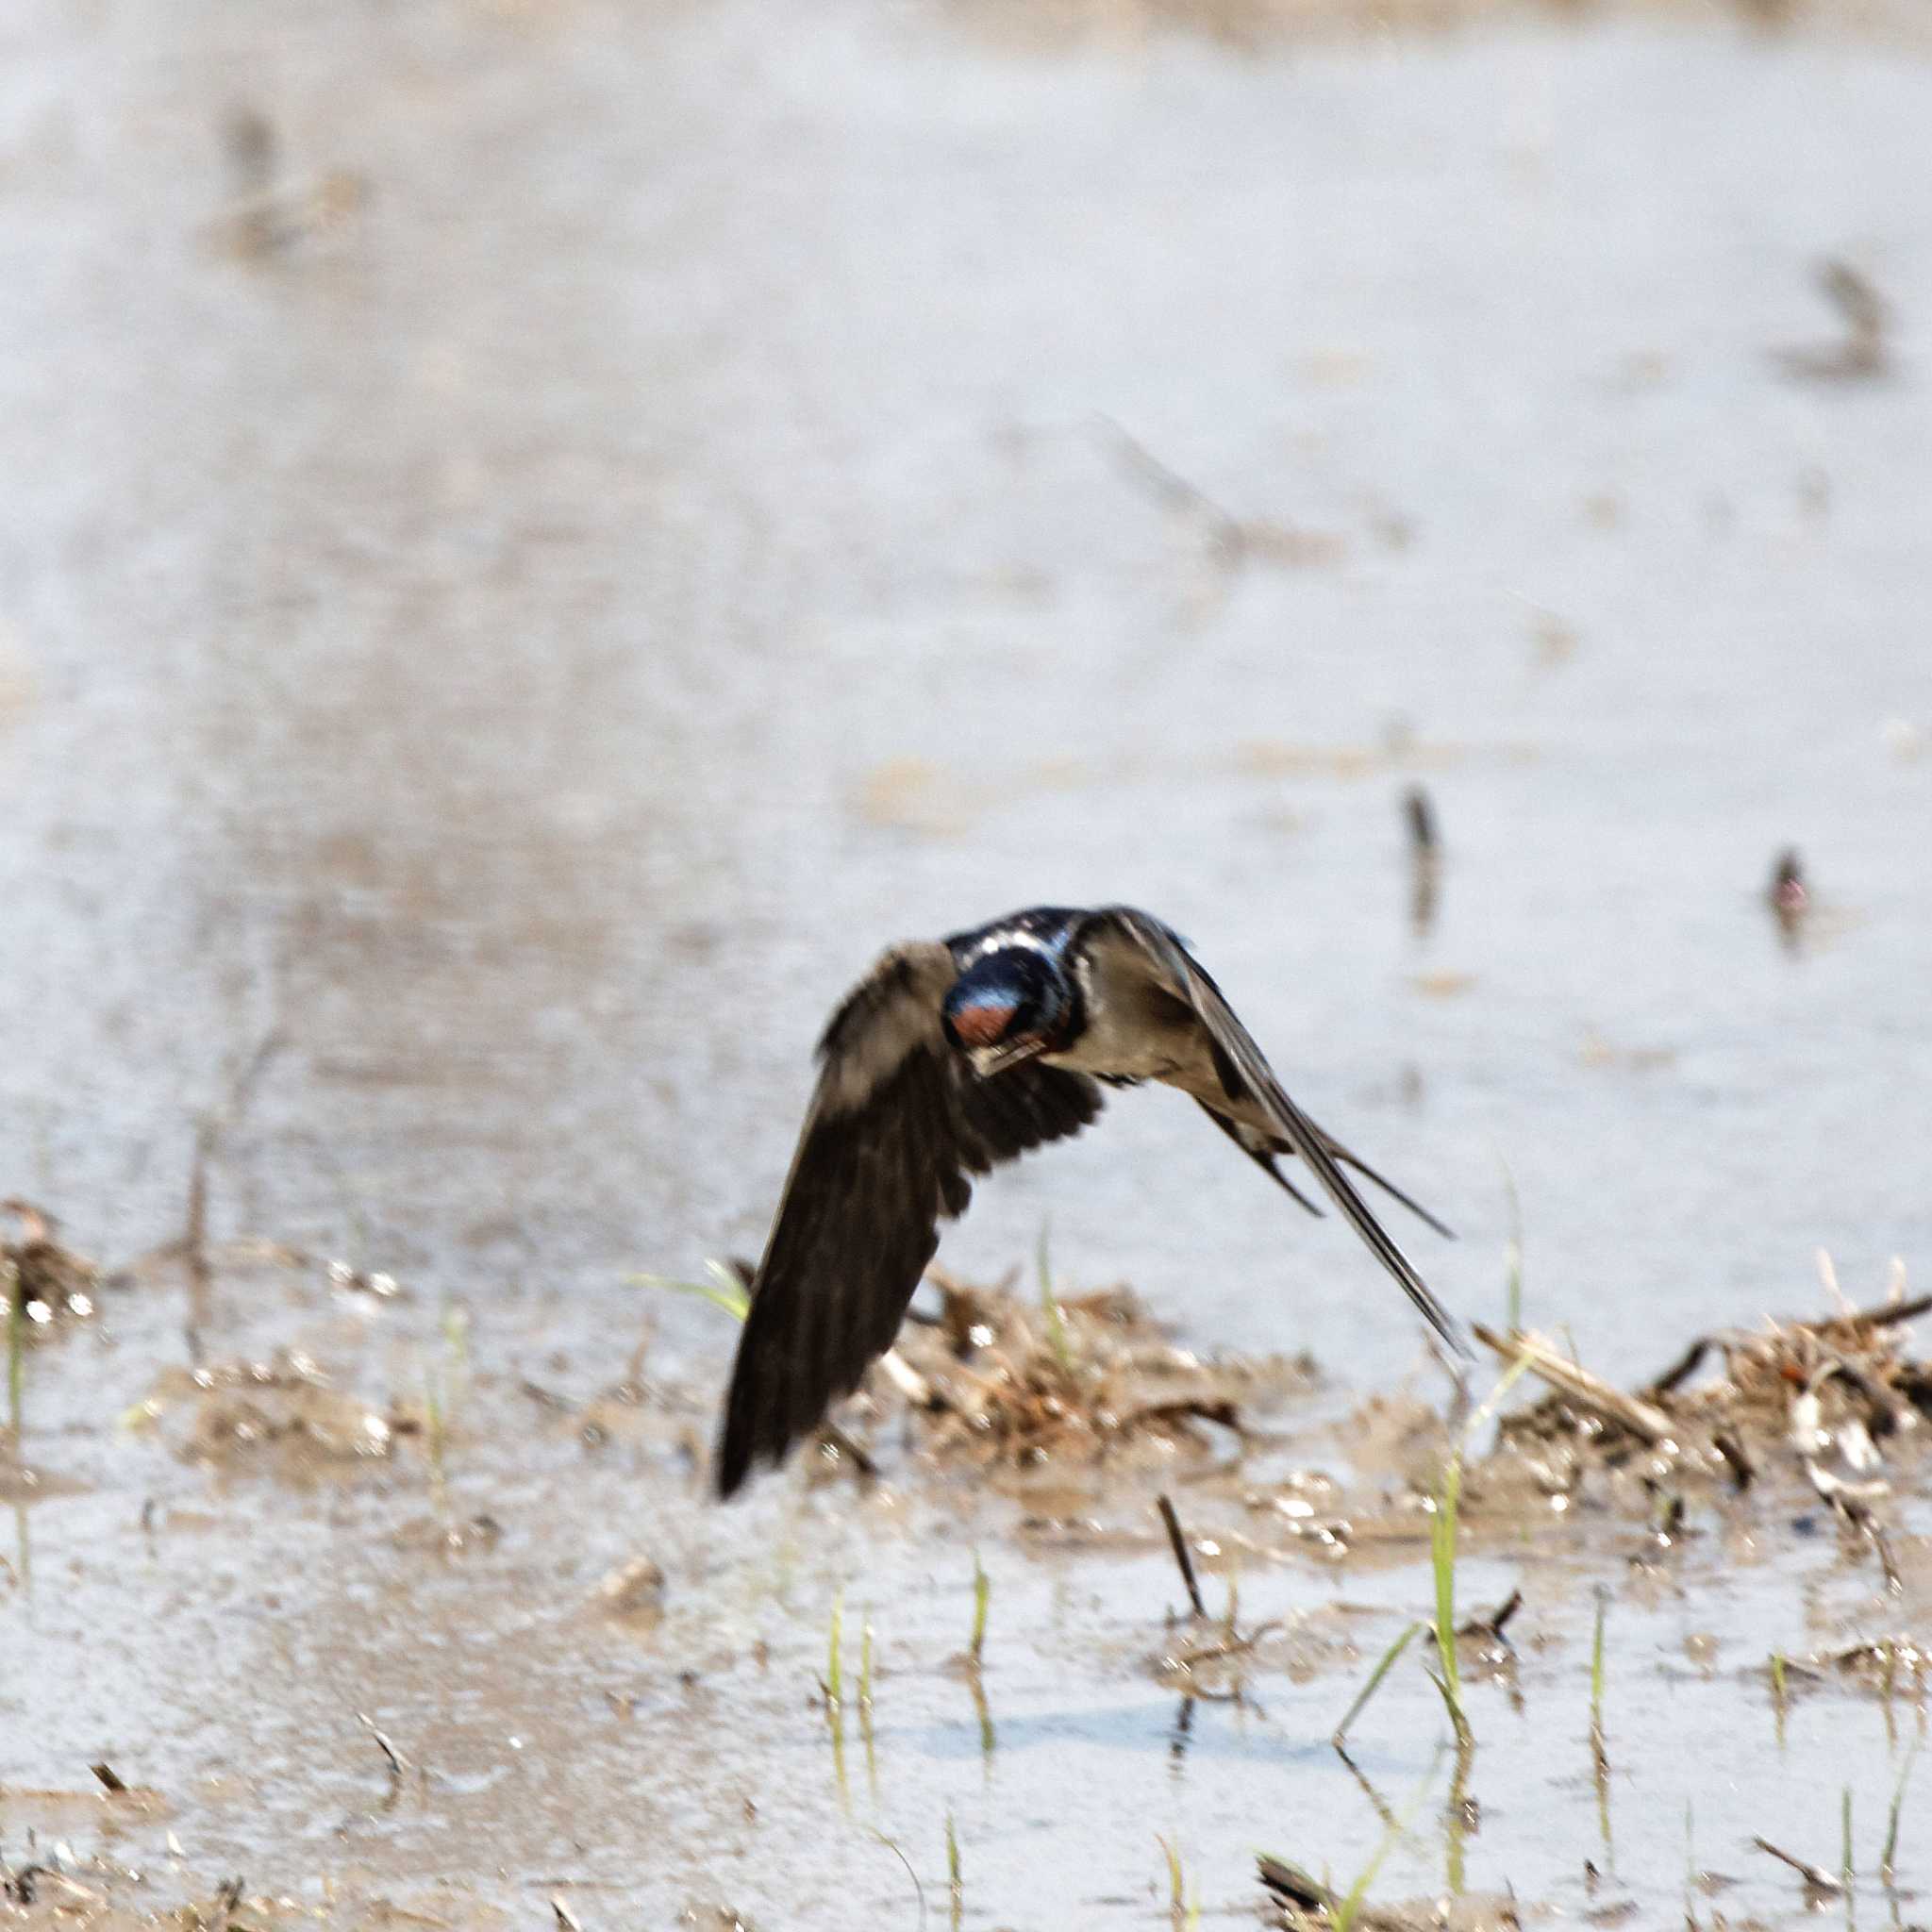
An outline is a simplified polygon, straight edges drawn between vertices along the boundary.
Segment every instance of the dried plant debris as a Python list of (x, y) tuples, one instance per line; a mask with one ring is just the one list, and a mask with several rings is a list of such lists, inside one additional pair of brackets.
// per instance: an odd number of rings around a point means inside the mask
[[(1696, 1338), (1665, 1372), (1636, 1394), (1615, 1390), (1534, 1335), (1497, 1336), (1484, 1328), (1480, 1338), (1506, 1361), (1526, 1355), (1530, 1371), (1554, 1391), (1534, 1409), (1510, 1419), (1508, 1433), (1585, 1437), (1608, 1456), (1642, 1448), (1682, 1460), (1699, 1459), (1714, 1473), (1737, 1475), (1736, 1449), (1748, 1448), (1767, 1456), (1784, 1440), (1809, 1460), (1832, 1453), (1857, 1470), (1874, 1467), (1877, 1441), (1919, 1427), (1932, 1413), (1932, 1366), (1907, 1356), (1902, 1345), (1905, 1330), (1932, 1307), (1932, 1295), (1906, 1298), (1902, 1293), (1867, 1310), (1850, 1307), (1824, 1319), (1769, 1322), (1761, 1332), (1723, 1331)], [(1700, 1377), (1713, 1364), (1721, 1374)]]
[(1241, 1437), (1246, 1410), (1310, 1386), (1307, 1363), (1205, 1360), (1175, 1344), (1124, 1288), (1077, 1296), (1044, 1295), (1031, 1305), (1007, 1288), (974, 1288), (934, 1269), (927, 1278), (941, 1294), (938, 1314), (913, 1318), (846, 1416), (849, 1427), (867, 1413), (875, 1424), (899, 1410), (921, 1418), (923, 1447), (937, 1459), (1016, 1470), (1100, 1464), (1166, 1466), (1178, 1457), (1205, 1459)]
[(1257, 1874), (1266, 1900), (1263, 1923), (1291, 1932), (1323, 1932), (1325, 1927), (1348, 1926), (1362, 1932), (1514, 1932), (1521, 1923), (1517, 1903), (1508, 1897), (1467, 1892), (1449, 1897), (1388, 1906), (1372, 1906), (1364, 1902), (1359, 1882), (1345, 1894), (1290, 1860), (1264, 1854), (1257, 1857)]
[(0, 1894), (6, 1924), (25, 1927), (88, 1927), (90, 1932), (264, 1932), (264, 1928), (349, 1923), (292, 1897), (250, 1893), (242, 1877), (231, 1877), (167, 1910), (154, 1909), (146, 1876), (142, 1871), (104, 1856), (80, 1857), (58, 1842), (15, 1865), (0, 1861)]
[[(1932, 1645), (1925, 1638), (1897, 1634), (1857, 1641), (1835, 1649), (1816, 1651), (1803, 1657), (1779, 1655), (1768, 1669), (1778, 1697), (1801, 1695), (1807, 1687), (1860, 1690), (1887, 1705), (1896, 1698), (1921, 1704), (1932, 1687)], [(1767, 1667), (1759, 1664), (1754, 1670), (1766, 1673)]]
[(1801, 1476), (1841, 1521), (1870, 1541), (1894, 1591), (1902, 1586), (1878, 1507), (1893, 1491), (1892, 1466), (1922, 1455), (1932, 1412), (1932, 1366), (1907, 1352), (1909, 1324), (1932, 1308), (1932, 1296), (1907, 1297), (1900, 1270), (1888, 1301), (1811, 1320), (1767, 1322), (1762, 1331), (1723, 1331), (1696, 1338), (1654, 1382), (1627, 1392), (1596, 1376), (1542, 1338), (1518, 1332), (1503, 1338), (1478, 1325), (1477, 1337), (1505, 1361), (1521, 1358), (1550, 1391), (1540, 1403), (1505, 1419), (1491, 1474), (1510, 1460), (1551, 1498), (1567, 1498), (1604, 1474), (1633, 1481), (1661, 1513), (1666, 1532), (1682, 1519), (1684, 1491), (1702, 1487), (1743, 1491), (1759, 1478)]
[[(1376, 34), (1433, 33), (1511, 18), (1573, 20), (1581, 9), (1578, 0), (950, 0), (956, 17), (1002, 44), (1056, 46), (1092, 41), (1124, 40), (1138, 45), (1156, 33), (1194, 36), (1249, 54), (1270, 47)], [(1925, 23), (1910, 0), (1606, 0), (1599, 10), (1625, 15), (1737, 22), (1763, 33), (1882, 29), (1922, 44)]]
[(330, 1385), (320, 1366), (300, 1352), (284, 1352), (266, 1361), (242, 1361), (164, 1370), (129, 1419), (133, 1423), (160, 1423), (178, 1415), (187, 1417), (187, 1431), (176, 1446), (185, 1460), (234, 1472), (254, 1469), (296, 1481), (349, 1474), (391, 1456), (397, 1437), (422, 1432), (422, 1417), (407, 1409), (381, 1410)]
[(638, 1632), (647, 1632), (658, 1626), (663, 1615), (666, 1577), (658, 1563), (641, 1555), (625, 1561), (606, 1574), (597, 1586), (592, 1597), (596, 1611), (612, 1622)]
[(0, 1202), (0, 1217), (10, 1217), (17, 1230), (14, 1240), (0, 1241), (0, 1291), (6, 1294), (9, 1313), (22, 1317), (27, 1340), (42, 1339), (69, 1325), (92, 1320), (97, 1312), (103, 1274), (95, 1263), (67, 1248), (58, 1238), (58, 1224), (43, 1211), (17, 1196)]

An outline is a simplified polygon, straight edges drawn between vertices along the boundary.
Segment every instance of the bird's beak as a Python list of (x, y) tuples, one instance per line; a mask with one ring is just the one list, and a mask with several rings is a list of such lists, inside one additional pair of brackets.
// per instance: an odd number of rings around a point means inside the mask
[(990, 1077), (1033, 1058), (1045, 1051), (1047, 1043), (1043, 1038), (1034, 1036), (1007, 1044), (974, 1050), (972, 1057), (975, 1071), (981, 1077)]

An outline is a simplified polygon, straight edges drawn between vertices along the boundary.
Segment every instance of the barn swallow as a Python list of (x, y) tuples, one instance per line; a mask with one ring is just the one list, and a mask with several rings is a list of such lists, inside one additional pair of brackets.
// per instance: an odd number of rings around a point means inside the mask
[(1191, 1095), (1220, 1129), (1311, 1214), (1322, 1211), (1278, 1166), (1295, 1156), (1451, 1350), (1467, 1355), (1455, 1324), (1341, 1171), (1350, 1167), (1446, 1236), (1443, 1225), (1309, 1119), (1287, 1094), (1257, 1044), (1182, 940), (1158, 919), (1129, 908), (1028, 909), (946, 940), (891, 948), (835, 1010), (819, 1045), (820, 1072), (771, 1233), (754, 1279), (724, 1410), (715, 1470), (720, 1496), (734, 1494), (758, 1460), (776, 1464), (891, 1345), (938, 1241), (938, 1222), (966, 1209), (971, 1176), (1088, 1126), (1102, 1110), (1102, 1087), (1161, 1081)]

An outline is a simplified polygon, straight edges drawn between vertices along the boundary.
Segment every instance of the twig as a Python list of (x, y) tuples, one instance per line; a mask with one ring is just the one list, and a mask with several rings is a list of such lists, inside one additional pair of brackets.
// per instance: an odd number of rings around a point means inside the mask
[(1241, 520), (1169, 466), (1117, 422), (1103, 415), (1099, 420), (1114, 441), (1128, 472), (1169, 509), (1202, 518), (1208, 528), (1210, 548), (1219, 562), (1230, 566), (1241, 561), (1249, 547), (1248, 533)]
[(1711, 1335), (1701, 1335), (1693, 1340), (1672, 1366), (1646, 1386), (1645, 1394), (1653, 1399), (1671, 1392), (1693, 1373), (1712, 1347), (1718, 1344)]
[(1207, 1613), (1189, 1548), (1172, 1500), (1164, 1491), (1158, 1499), (1158, 1507), (1165, 1525), (1172, 1549), (1189, 1596), (1193, 1615), (1198, 1619), (1205, 1619)]
[(1261, 1885), (1279, 1900), (1305, 1910), (1317, 1910), (1332, 1915), (1341, 1903), (1339, 1895), (1301, 1868), (1271, 1855), (1259, 1855), (1257, 1858), (1257, 1872)]
[(1654, 1448), (1675, 1444), (1683, 1432), (1660, 1408), (1621, 1391), (1558, 1354), (1540, 1339), (1528, 1334), (1501, 1339), (1481, 1324), (1471, 1324), (1476, 1339), (1505, 1360), (1521, 1360), (1545, 1383), (1625, 1427)]
[(388, 1761), (391, 1784), (382, 1805), (385, 1809), (393, 1805), (400, 1793), (408, 1761), (385, 1734), (367, 1714), (358, 1711), (356, 1715), (358, 1723), (367, 1730)]
[(1873, 1327), (1888, 1326), (1912, 1320), (1932, 1309), (1932, 1293), (1906, 1300), (1888, 1303), (1872, 1309), (1855, 1310), (1840, 1319), (1855, 1326)]
[(879, 1358), (877, 1366), (910, 1406), (920, 1408), (934, 1407), (940, 1399), (932, 1384), (908, 1363), (897, 1347), (887, 1350)]
[(1840, 1880), (1819, 1868), (1775, 1846), (1760, 1836), (1752, 1839), (1757, 1848), (1799, 1873), (1807, 1886), (1828, 1896), (1841, 1896), (1844, 1889)]
[(1473, 1617), (1457, 1627), (1457, 1636), (1476, 1636), (1486, 1632), (1507, 1644), (1506, 1626), (1519, 1611), (1524, 1602), (1521, 1589), (1513, 1589), (1507, 1600), (1492, 1613), (1486, 1617)]

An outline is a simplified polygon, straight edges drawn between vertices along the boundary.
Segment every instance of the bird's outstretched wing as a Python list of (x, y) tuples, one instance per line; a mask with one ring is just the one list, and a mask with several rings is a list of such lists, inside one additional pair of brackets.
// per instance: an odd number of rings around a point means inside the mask
[(1041, 1144), (1076, 1133), (1101, 1112), (1101, 1090), (1085, 1075), (1028, 1061), (983, 1080), (943, 1040), (939, 1010), (956, 970), (944, 944), (913, 944), (889, 951), (837, 1009), (820, 1044), (821, 1071), (762, 1260), (757, 1272), (728, 1392), (716, 1459), (717, 1491), (726, 1498), (741, 1487), (756, 1460), (777, 1461), (891, 1343), (937, 1242), (937, 1221), (962, 1213), (972, 1194), (968, 1178)]
[[(1263, 1055), (1212, 979), (1171, 929), (1155, 917), (1131, 908), (1110, 906), (1094, 916), (1139, 947), (1166, 989), (1187, 1001), (1205, 1027), (1223, 1092), (1231, 1104), (1253, 1100), (1278, 1137), (1280, 1150), (1299, 1157), (1357, 1233), (1404, 1290), (1430, 1325), (1455, 1354), (1467, 1357), (1470, 1350), (1452, 1316), (1442, 1307), (1341, 1170), (1351, 1165), (1444, 1234), (1447, 1229), (1310, 1120), (1288, 1095)], [(1257, 1152), (1238, 1130), (1232, 1134), (1253, 1156)]]

